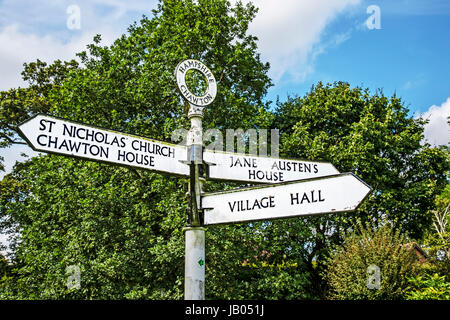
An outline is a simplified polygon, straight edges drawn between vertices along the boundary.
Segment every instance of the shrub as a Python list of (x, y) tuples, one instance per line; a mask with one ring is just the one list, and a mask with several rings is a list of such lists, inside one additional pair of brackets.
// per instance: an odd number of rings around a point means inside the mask
[(344, 244), (334, 250), (328, 259), (328, 268), (326, 272), (326, 278), (330, 287), (329, 294), (329, 299), (349, 299), (353, 300), (362, 299), (378, 300), (399, 299), (404, 298), (408, 282), (407, 277), (415, 276), (418, 262), (414, 252), (405, 246), (406, 236), (401, 234), (390, 225), (384, 224), (374, 231), (368, 223), (364, 226), (359, 222), (353, 232), (344, 236)]
[(426, 274), (419, 276), (408, 278), (409, 281), (412, 286), (411, 290), (406, 294), (406, 298), (410, 300), (450, 300), (450, 282), (446, 281), (446, 276), (441, 276), (437, 273), (431, 274)]

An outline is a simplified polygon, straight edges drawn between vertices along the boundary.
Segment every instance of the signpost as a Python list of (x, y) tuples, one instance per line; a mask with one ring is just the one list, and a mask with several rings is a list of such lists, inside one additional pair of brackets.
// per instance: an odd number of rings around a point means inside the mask
[(204, 209), (204, 225), (243, 222), (283, 218), (308, 215), (325, 214), (356, 210), (372, 189), (352, 173), (346, 173), (325, 177), (282, 183), (259, 187), (248, 188), (210, 194), (205, 194), (202, 198), (202, 209)]
[[(203, 132), (202, 125), (203, 111), (204, 107), (212, 103), (215, 98), (217, 91), (217, 86), (216, 81), (211, 71), (202, 62), (192, 59), (181, 62), (175, 69), (175, 75), (178, 87), (185, 100), (190, 106), (188, 117), (191, 121), (191, 127), (187, 136), (187, 159), (190, 169), (188, 227), (184, 229), (185, 233), (185, 300), (205, 300), (205, 228), (202, 227), (200, 206), (201, 202), (202, 186), (200, 178), (200, 168), (203, 164)], [(186, 76), (189, 70), (196, 70), (202, 73), (207, 80), (207, 89), (203, 96), (199, 97), (195, 96), (187, 87), (186, 82)]]
[(186, 159), (186, 151), (185, 147), (127, 134), (77, 123), (58, 118), (45, 115), (38, 115), (19, 125), (18, 130), (21, 135), (35, 151), (40, 151), (71, 156), (125, 166), (129, 166), (182, 176), (189, 176), (189, 167), (180, 161)]
[[(186, 147), (167, 143), (79, 123), (45, 115), (37, 115), (22, 124), (18, 127), (18, 132), (34, 150), (70, 156), (119, 165), (146, 169), (189, 178), (189, 202), (188, 225), (185, 229), (185, 299), (200, 300), (205, 299), (205, 225), (232, 223), (349, 211), (356, 210), (372, 189), (352, 173), (340, 174), (331, 163), (251, 156), (224, 152), (203, 151), (202, 127), (203, 109), (212, 103), (217, 93), (217, 85), (213, 73), (200, 61), (190, 59), (179, 63), (175, 70), (175, 78), (181, 94), (190, 107), (188, 117), (191, 121), (191, 127), (188, 133)], [(206, 179), (248, 182), (268, 185), (211, 194), (202, 194), (202, 185), (201, 166), (206, 167)], [(202, 96), (196, 96), (187, 88), (186, 77), (189, 70), (197, 70), (207, 79), (207, 88)]]

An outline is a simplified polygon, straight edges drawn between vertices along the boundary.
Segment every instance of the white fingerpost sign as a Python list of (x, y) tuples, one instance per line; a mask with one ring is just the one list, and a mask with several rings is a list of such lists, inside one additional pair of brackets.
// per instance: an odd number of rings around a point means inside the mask
[(232, 223), (283, 218), (351, 211), (356, 210), (372, 189), (356, 176), (350, 173), (331, 176), (301, 181), (288, 182), (259, 187), (248, 188), (210, 194), (205, 194), (202, 198), (202, 209), (204, 209), (204, 225)]
[(38, 115), (21, 124), (18, 128), (20, 134), (34, 150), (65, 155), (131, 167), (135, 167), (183, 176), (189, 176), (189, 166), (182, 162), (186, 157), (186, 147), (167, 143), (136, 136), (69, 121), (62, 119), (45, 115)]
[(208, 165), (208, 178), (216, 180), (235, 181), (266, 184), (264, 183), (276, 183), (299, 180), (338, 174), (339, 172), (331, 163), (295, 160), (257, 156), (246, 155), (240, 154), (205, 150), (203, 154), (203, 159)]

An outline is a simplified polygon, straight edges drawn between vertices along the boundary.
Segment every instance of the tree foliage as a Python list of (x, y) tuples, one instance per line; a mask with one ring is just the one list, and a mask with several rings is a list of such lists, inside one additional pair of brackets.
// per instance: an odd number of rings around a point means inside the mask
[[(275, 122), (281, 133), (280, 155), (286, 157), (330, 162), (341, 172), (353, 172), (374, 189), (370, 196), (355, 213), (329, 215), (304, 219), (297, 223), (304, 224), (303, 230), (312, 230), (304, 241), (308, 244), (308, 250), (304, 250), (304, 260), (308, 265), (318, 293), (323, 296), (326, 294), (326, 284), (321, 280), (320, 273), (324, 268), (323, 261), (330, 247), (342, 242), (341, 232), (351, 228), (356, 218), (366, 221), (386, 219), (392, 222), (403, 232), (407, 232), (411, 238), (421, 239), (432, 222), (428, 211), (434, 207), (433, 199), (447, 184), (447, 175), (449, 166), (447, 149), (422, 145), (424, 120), (408, 117), (408, 110), (397, 96), (387, 97), (380, 91), (371, 94), (369, 90), (358, 87), (351, 88), (348, 83), (340, 82), (325, 84), (319, 82), (303, 97), (289, 98), (285, 103), (278, 103)], [(311, 264), (316, 261), (317, 269)]]
[[(50, 299), (55, 298), (116, 299), (130, 297), (181, 297), (180, 287), (171, 285), (181, 281), (183, 263), (182, 256), (182, 229), (184, 224), (183, 205), (177, 205), (176, 199), (182, 197), (183, 187), (176, 179), (152, 180), (150, 175), (145, 178), (138, 177), (134, 172), (121, 168), (110, 168), (106, 165), (81, 161), (55, 156), (47, 156), (33, 159), (24, 170), (13, 174), (13, 178), (23, 181), (23, 185), (13, 195), (24, 196), (22, 200), (10, 203), (7, 207), (16, 227), (21, 229), (15, 252), (14, 284), (7, 293), (16, 298), (31, 298)], [(80, 290), (68, 290), (66, 268), (72, 265), (78, 266), (81, 270), (82, 285)]]
[(426, 263), (422, 265), (420, 272), (417, 276), (409, 278), (410, 286), (406, 299), (417, 300), (430, 300), (435, 299), (446, 300), (450, 300), (450, 280), (448, 275), (450, 274), (450, 218), (449, 214), (450, 194), (450, 185), (447, 185), (443, 192), (437, 196), (435, 200), (436, 208), (429, 212), (433, 219), (433, 223), (427, 231), (423, 242), (425, 251), (427, 255)]
[(433, 223), (426, 234), (425, 243), (426, 248), (430, 257), (434, 259), (436, 263), (447, 265), (447, 272), (450, 272), (450, 184), (448, 184), (441, 194), (438, 195), (435, 200), (436, 208), (430, 210), (430, 215), (432, 215)]
[[(330, 286), (330, 299), (371, 300), (391, 300), (404, 298), (408, 283), (407, 277), (415, 275), (418, 268), (418, 260), (414, 252), (405, 245), (407, 238), (390, 225), (386, 224), (374, 230), (368, 222), (365, 226), (360, 223), (353, 232), (345, 236), (344, 244), (333, 252), (328, 261), (326, 276)], [(378, 277), (374, 272), (379, 272), (378, 280), (374, 278), (372, 282), (372, 277)], [(372, 271), (369, 266), (376, 266)], [(380, 283), (372, 283), (378, 281)]]
[(359, 216), (376, 219), (386, 216), (393, 221), (397, 221), (402, 231), (408, 231), (413, 238), (421, 238), (426, 227), (432, 223), (427, 211), (434, 206), (433, 199), (440, 193), (447, 183), (447, 172), (449, 164), (446, 153), (441, 149), (422, 144), (424, 120), (408, 117), (408, 110), (396, 96), (386, 98), (380, 91), (371, 95), (368, 89), (352, 88), (348, 83), (338, 82), (326, 85), (319, 83), (303, 98), (291, 99), (279, 107), (277, 124), (282, 132), (282, 155), (307, 159), (329, 161), (341, 172), (354, 172), (375, 189), (371, 197), (359, 212)]
[[(36, 62), (25, 64), (22, 74), (23, 79), (29, 83), (28, 88), (13, 88), (7, 91), (0, 91), (0, 149), (8, 147), (14, 144), (26, 144), (19, 139), (16, 130), (16, 126), (28, 119), (32, 115), (39, 113), (48, 113), (50, 108), (49, 97), (50, 91), (60, 86), (62, 82), (72, 70), (77, 69), (79, 64), (74, 60), (67, 62), (55, 61), (50, 65), (38, 59)], [(4, 172), (4, 166), (3, 164), (4, 158), (0, 155), (0, 170)]]

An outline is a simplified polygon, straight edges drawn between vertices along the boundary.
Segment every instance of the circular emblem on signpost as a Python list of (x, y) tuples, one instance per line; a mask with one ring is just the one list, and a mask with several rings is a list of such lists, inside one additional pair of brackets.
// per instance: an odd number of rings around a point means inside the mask
[[(215, 99), (217, 91), (217, 85), (214, 76), (207, 66), (201, 62), (193, 59), (189, 59), (182, 62), (178, 64), (175, 70), (175, 74), (178, 87), (180, 91), (183, 96), (190, 104), (201, 107), (204, 107), (210, 104)], [(200, 97), (193, 94), (189, 89), (186, 84), (186, 75), (188, 71), (193, 69), (198, 70), (206, 78), (207, 82), (207, 87), (206, 91), (204, 95)]]

